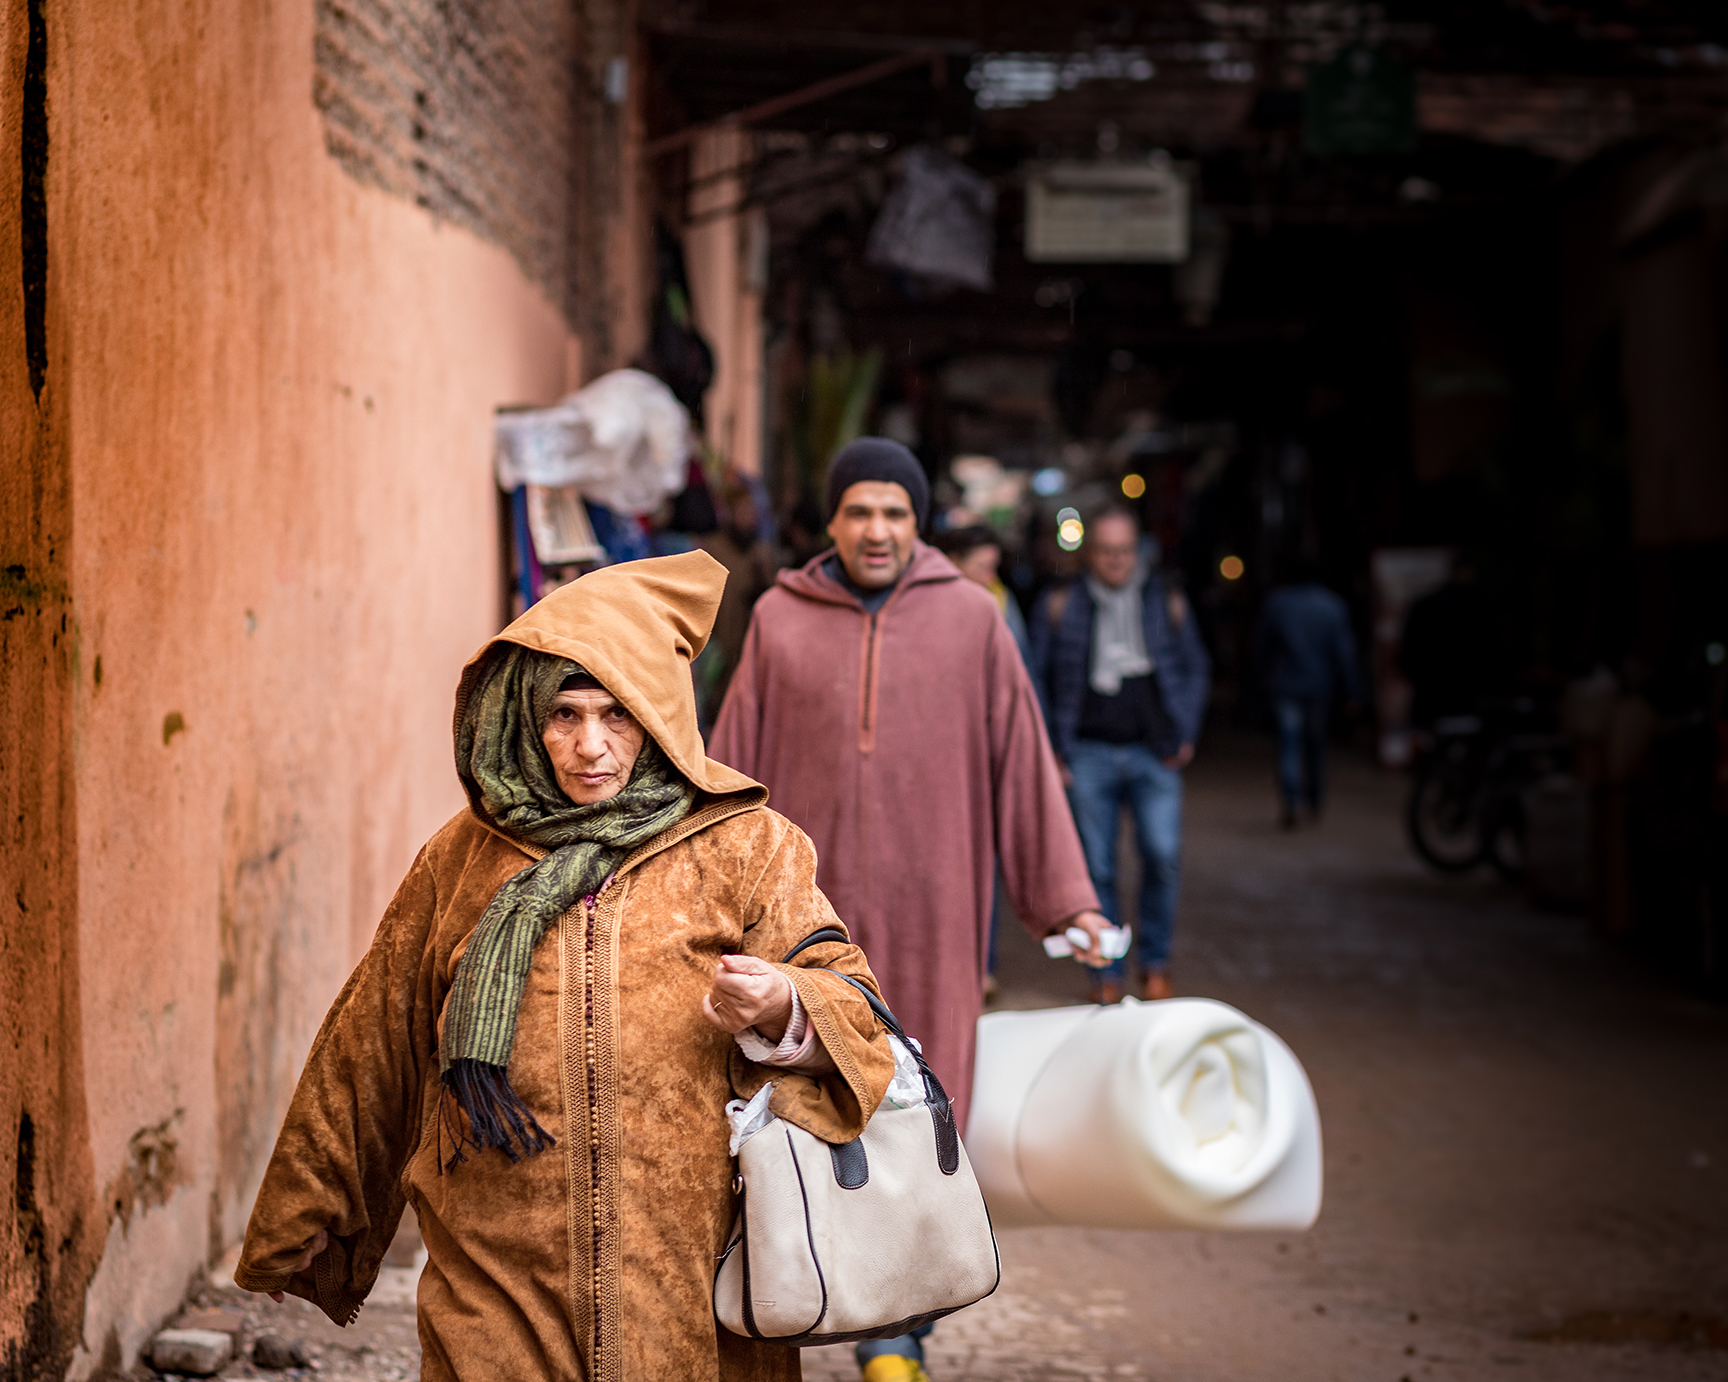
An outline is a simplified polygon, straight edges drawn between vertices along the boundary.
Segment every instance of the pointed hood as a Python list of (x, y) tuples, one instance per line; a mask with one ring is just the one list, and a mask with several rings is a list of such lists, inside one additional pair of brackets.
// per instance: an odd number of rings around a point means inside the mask
[[(463, 669), (456, 700), (455, 723), (458, 727), (487, 651), (500, 642), (509, 642), (579, 663), (633, 714), (678, 770), (705, 793), (720, 795), (761, 788), (755, 781), (707, 756), (698, 725), (690, 665), (708, 640), (727, 577), (726, 568), (705, 552), (627, 562), (595, 571), (548, 595), (479, 649)], [(485, 819), (470, 785), (470, 805)]]

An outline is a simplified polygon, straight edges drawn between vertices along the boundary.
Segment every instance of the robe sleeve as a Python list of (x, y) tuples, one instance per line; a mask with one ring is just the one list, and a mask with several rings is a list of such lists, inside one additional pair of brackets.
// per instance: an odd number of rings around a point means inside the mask
[(998, 618), (991, 635), (986, 658), (988, 726), (993, 783), (995, 844), (1008, 895), (1018, 916), (1035, 937), (1042, 937), (1079, 912), (1096, 908), (1098, 904), (1035, 692), (1006, 624)]
[(752, 777), (757, 776), (759, 767), (761, 704), (758, 672), (760, 657), (760, 617), (753, 614), (743, 643), (738, 664), (728, 684), (727, 692), (708, 747), (710, 757)]
[(734, 1034), (734, 1041), (747, 1059), (762, 1064), (791, 1069), (804, 1069), (813, 1073), (832, 1071), (834, 1067), (804, 1009), (795, 987), (789, 979), (791, 1012), (784, 1035), (777, 1043), (767, 1040), (753, 1027)]
[(829, 1142), (847, 1142), (859, 1136), (893, 1078), (894, 1060), (887, 1036), (864, 997), (838, 975), (852, 975), (881, 996), (862, 950), (846, 941), (823, 942), (802, 952), (788, 965), (781, 958), (807, 936), (826, 927), (846, 931), (816, 883), (817, 854), (807, 835), (780, 817), (783, 834), (756, 884), (746, 916), (745, 953), (769, 961), (789, 977), (818, 1040), (835, 1067), (832, 1073), (815, 1074), (789, 1071), (747, 1061), (740, 1050), (733, 1053), (732, 1083), (740, 1097), (751, 1097), (771, 1078), (779, 1084), (769, 1103), (773, 1113)]
[[(338, 1324), (349, 1324), (372, 1286), (406, 1203), (400, 1180), (424, 1123), (419, 1098), (436, 1059), (436, 966), (429, 942), (437, 903), (433, 872), (424, 849), (399, 888), (368, 951), (327, 1014), (311, 1050), (256, 1198), (234, 1280), (248, 1292), (284, 1291), (316, 1303)], [(320, 1228), (329, 1232), (330, 1244), (308, 1268), (295, 1272), (293, 1266)]]

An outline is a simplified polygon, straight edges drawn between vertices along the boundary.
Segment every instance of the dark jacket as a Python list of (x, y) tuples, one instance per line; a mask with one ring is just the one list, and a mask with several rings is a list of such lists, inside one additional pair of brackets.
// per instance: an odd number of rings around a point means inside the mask
[[(1148, 747), (1160, 757), (1169, 757), (1198, 738), (1209, 692), (1210, 662), (1191, 610), (1181, 595), (1168, 590), (1155, 573), (1148, 577), (1141, 597), (1147, 651), (1154, 663), (1155, 682), (1172, 728)], [(1034, 622), (1034, 653), (1039, 663), (1052, 744), (1059, 758), (1067, 758), (1077, 734), (1089, 674), (1094, 605), (1084, 578), (1046, 596)]]
[(1269, 696), (1275, 699), (1294, 698), (1329, 702), (1340, 684), (1348, 701), (1360, 703), (1363, 698), (1361, 674), (1347, 608), (1338, 595), (1316, 582), (1278, 586), (1265, 599), (1255, 637), (1254, 659)]

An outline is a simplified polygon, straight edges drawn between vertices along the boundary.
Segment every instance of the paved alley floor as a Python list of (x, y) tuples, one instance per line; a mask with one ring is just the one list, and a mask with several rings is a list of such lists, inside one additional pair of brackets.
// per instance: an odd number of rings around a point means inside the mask
[[(1539, 912), (1489, 878), (1439, 879), (1415, 862), (1401, 834), (1402, 779), (1357, 762), (1338, 762), (1332, 806), (1323, 824), (1287, 835), (1275, 828), (1269, 745), (1247, 738), (1212, 749), (1190, 773), (1184, 887), (1173, 968), (1178, 993), (1223, 999), (1276, 1030), (1306, 1063), (1321, 1109), (1327, 1162), (1325, 1207), (1317, 1227), (1302, 1235), (1015, 1230), (1001, 1234), (1005, 1276), (998, 1296), (938, 1326), (928, 1353), (934, 1382), (1130, 1377), (1176, 1382), (1354, 1382), (1728, 1378), (1728, 1011), (1694, 1000), (1588, 936), (1584, 918)], [(1001, 1007), (1080, 1001), (1087, 989), (1077, 966), (1049, 962), (1021, 935), (1003, 944)], [(838, 1349), (805, 1352), (806, 1377), (852, 1377)]]
[[(1728, 1379), (1728, 1009), (1710, 1007), (1589, 936), (1583, 918), (1540, 912), (1489, 878), (1438, 879), (1412, 859), (1401, 833), (1402, 780), (1349, 760), (1337, 764), (1333, 805), (1324, 824), (1287, 835), (1275, 829), (1267, 746), (1247, 739), (1210, 747), (1190, 775), (1184, 892), (1173, 972), (1179, 992), (1233, 1003), (1279, 1033), (1304, 1061), (1319, 1099), (1326, 1147), (1326, 1204), (1317, 1227), (1303, 1235), (1017, 1230), (1002, 1233), (1003, 1285), (993, 1298), (938, 1325), (928, 1352), (933, 1382), (1031, 1382), (1035, 1379), (1138, 1378), (1175, 1382), (1442, 1382), (1458, 1379), (1571, 1382)], [(304, 1324), (325, 1378), (412, 1377), (412, 1310), (404, 1303), (370, 1305), (353, 1331)], [(1051, 962), (1022, 934), (1003, 937), (1000, 1006), (1029, 1007), (1083, 1001), (1086, 977), (1072, 962)], [(855, 1378), (848, 1348), (805, 1351), (807, 1378)]]

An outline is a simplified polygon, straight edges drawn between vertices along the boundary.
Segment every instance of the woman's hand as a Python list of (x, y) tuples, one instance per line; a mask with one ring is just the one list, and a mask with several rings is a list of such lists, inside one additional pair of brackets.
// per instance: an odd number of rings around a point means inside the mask
[(712, 988), (703, 1000), (703, 1015), (716, 1026), (735, 1034), (753, 1026), (765, 1040), (778, 1043), (791, 1019), (792, 985), (785, 975), (763, 960), (743, 955), (724, 955), (716, 969)]
[[(315, 1258), (327, 1248), (329, 1241), (328, 1230), (320, 1229), (291, 1269), (295, 1274), (309, 1267)], [(278, 1290), (267, 1293), (270, 1299), (277, 1303), (284, 1302), (284, 1292)]]

